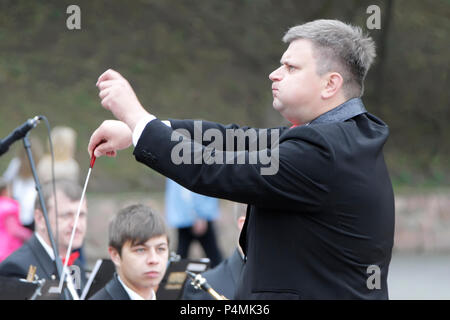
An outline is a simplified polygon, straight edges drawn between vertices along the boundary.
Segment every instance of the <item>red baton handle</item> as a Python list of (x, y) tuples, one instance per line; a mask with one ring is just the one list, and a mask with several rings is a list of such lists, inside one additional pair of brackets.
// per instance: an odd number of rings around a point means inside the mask
[(96, 159), (95, 155), (92, 155), (90, 163), (90, 168), (93, 168), (94, 164), (96, 160)]
[(94, 165), (96, 160), (96, 156), (94, 154), (95, 150), (98, 146), (104, 142), (105, 141), (101, 141), (94, 149), (93, 148), (92, 155), (90, 163), (90, 168), (93, 168)]

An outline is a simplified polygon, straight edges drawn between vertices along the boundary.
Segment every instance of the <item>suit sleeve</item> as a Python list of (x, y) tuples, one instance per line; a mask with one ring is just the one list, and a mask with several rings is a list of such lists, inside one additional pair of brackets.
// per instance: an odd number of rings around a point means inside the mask
[[(220, 158), (228, 160), (221, 163), (215, 162), (207, 164), (214, 153), (221, 152), (216, 150), (210, 150), (205, 146), (187, 138), (175, 138), (174, 130), (166, 126), (157, 119), (147, 125), (134, 151), (136, 159), (194, 192), (206, 195), (254, 205), (263, 205), (269, 207), (290, 207), (294, 203), (300, 203), (314, 207), (322, 204), (329, 192), (328, 182), (333, 172), (334, 154), (329, 144), (317, 131), (308, 127), (297, 129), (295, 134), (284, 140), (278, 145), (260, 151), (225, 151)], [(191, 150), (193, 156), (191, 161), (180, 162), (174, 150)], [(255, 161), (262, 152), (266, 152), (270, 159), (270, 165), (261, 161)]]
[[(252, 128), (247, 126), (241, 127), (236, 124), (231, 124), (225, 125), (213, 122), (202, 120), (185, 120), (169, 119), (173, 130), (181, 129), (186, 130), (190, 137), (195, 140), (195, 136), (203, 136), (207, 130), (215, 130), (220, 133), (223, 137), (240, 131), (240, 133), (246, 136), (245, 145), (241, 146), (237, 144), (234, 145), (233, 151), (249, 150), (253, 142), (259, 145), (259, 135), (263, 134), (268, 136), (267, 142), (268, 142), (267, 148), (272, 146), (270, 144), (271, 140), (271, 134), (275, 129), (279, 133), (287, 129), (286, 127), (281, 127), (265, 129)], [(222, 150), (231, 150), (229, 144), (227, 147), (225, 138), (223, 141)], [(201, 143), (206, 146), (211, 141), (205, 140)]]

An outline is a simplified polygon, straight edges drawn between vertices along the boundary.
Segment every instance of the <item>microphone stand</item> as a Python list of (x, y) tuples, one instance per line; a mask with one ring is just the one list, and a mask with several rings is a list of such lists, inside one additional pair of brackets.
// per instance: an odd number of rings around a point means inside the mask
[[(36, 169), (31, 151), (31, 144), (28, 137), (30, 133), (27, 133), (23, 139), (24, 146), (29, 160), (39, 198), (40, 203), (42, 210), (43, 215), (46, 225), (48, 234), (54, 254), (55, 258), (56, 269), (60, 279), (61, 279), (63, 270), (62, 260), (60, 259), (58, 249), (55, 242), (51, 228), (49, 220), (48, 215), (43, 197), (40, 183), (38, 178)], [(67, 287), (64, 290), (64, 296), (66, 300), (70, 300), (70, 296)]]

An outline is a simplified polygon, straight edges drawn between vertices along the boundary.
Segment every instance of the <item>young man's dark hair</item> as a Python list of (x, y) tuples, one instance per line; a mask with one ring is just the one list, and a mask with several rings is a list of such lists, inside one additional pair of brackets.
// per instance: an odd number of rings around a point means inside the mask
[(109, 228), (109, 246), (115, 248), (120, 255), (122, 248), (127, 241), (131, 241), (131, 246), (143, 244), (151, 237), (166, 235), (168, 241), (167, 229), (164, 221), (160, 215), (156, 214), (148, 207), (141, 204), (129, 206), (120, 210), (110, 223)]

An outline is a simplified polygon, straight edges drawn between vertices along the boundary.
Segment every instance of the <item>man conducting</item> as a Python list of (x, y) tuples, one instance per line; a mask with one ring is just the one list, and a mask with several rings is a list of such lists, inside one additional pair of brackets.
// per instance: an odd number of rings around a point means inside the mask
[[(335, 20), (316, 20), (289, 29), (282, 40), (290, 45), (280, 59), (280, 66), (268, 76), (272, 82), (273, 106), (293, 126), (268, 129), (239, 128), (235, 125), (224, 126), (216, 123), (201, 121), (201, 129), (204, 134), (211, 129), (222, 132), (225, 137), (231, 131), (257, 132), (254, 136), (259, 140), (265, 135), (271, 137), (269, 143), (259, 144), (272, 158), (276, 170), (264, 173), (262, 161), (255, 161), (255, 152), (259, 154), (262, 150), (254, 150), (250, 142), (236, 148), (225, 142), (221, 151), (216, 144), (211, 152), (209, 144), (182, 137), (194, 136), (199, 127), (197, 122), (190, 120), (172, 120), (164, 123), (143, 108), (127, 80), (114, 70), (108, 70), (100, 76), (97, 82), (102, 106), (111, 111), (118, 120), (105, 121), (92, 135), (88, 148), (89, 154), (115, 156), (118, 151), (135, 144), (134, 154), (136, 159), (194, 192), (248, 204), (246, 219), (240, 238), (240, 243), (246, 257), (246, 261), (237, 290), (236, 299), (388, 299), (387, 279), (393, 244), (394, 226), (394, 199), (391, 181), (384, 161), (383, 148), (390, 131), (384, 122), (366, 111), (362, 101), (364, 79), (375, 57), (375, 45), (371, 38), (364, 35), (360, 28)], [(174, 150), (179, 149), (180, 143), (184, 150), (200, 150), (204, 156), (203, 162), (196, 152), (192, 152), (193, 161), (180, 161), (174, 158)], [(222, 151), (227, 161), (208, 161)]]

